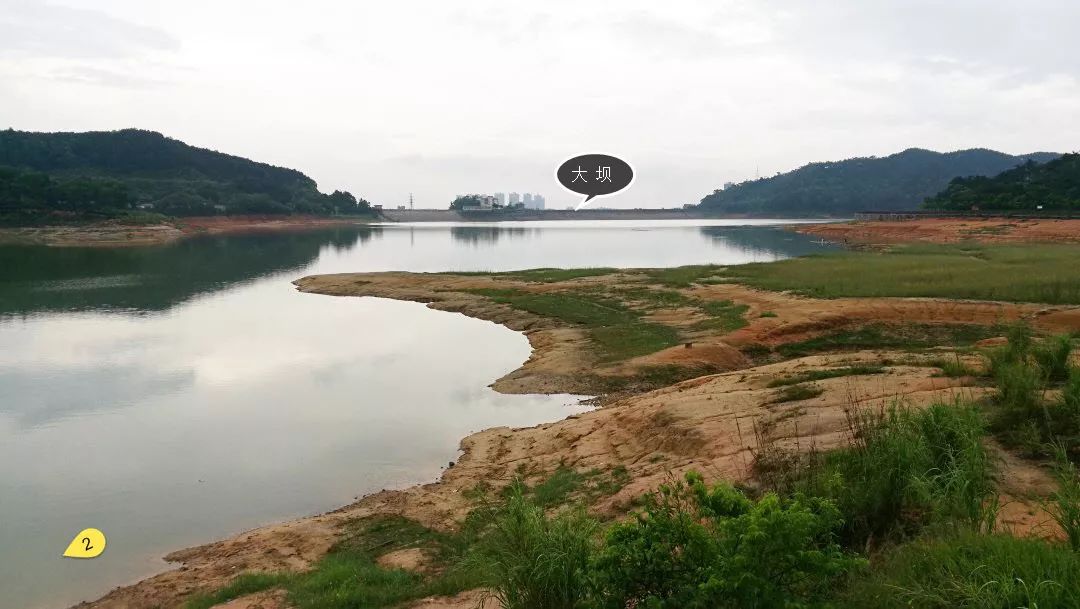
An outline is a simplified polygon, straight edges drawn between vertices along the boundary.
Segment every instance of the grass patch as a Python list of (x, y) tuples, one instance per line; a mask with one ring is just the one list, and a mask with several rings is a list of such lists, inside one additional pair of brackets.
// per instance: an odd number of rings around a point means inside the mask
[(691, 265), (679, 267), (656, 269), (644, 269), (643, 272), (654, 281), (669, 287), (680, 288), (689, 287), (696, 283), (701, 283), (705, 280), (719, 276), (725, 267), (717, 265)]
[(817, 397), (824, 393), (823, 389), (815, 385), (791, 385), (783, 388), (775, 394), (775, 396), (770, 403), (780, 403), (805, 400)]
[(666, 364), (640, 367), (631, 377), (623, 376), (618, 377), (595, 375), (590, 375), (588, 379), (590, 384), (599, 388), (605, 392), (628, 391), (645, 391), (669, 386), (690, 379), (717, 373), (716, 368), (706, 365), (687, 365)]
[[(242, 574), (226, 587), (212, 594), (195, 596), (186, 603), (186, 609), (206, 609), (220, 603), (259, 591), (277, 588), (286, 589), (288, 602), (297, 609), (378, 609), (433, 595), (450, 595), (479, 586), (480, 578), (463, 559), (471, 542), (469, 529), (455, 535), (439, 533), (426, 528), (407, 518), (392, 516), (363, 519), (354, 523), (347, 537), (337, 544), (308, 571), (300, 573)], [(432, 558), (437, 568), (429, 575), (381, 567), (375, 562), (381, 555), (404, 548), (423, 548)]]
[(941, 369), (941, 376), (953, 378), (974, 377), (982, 376), (983, 372), (964, 363), (957, 354), (953, 359), (936, 359), (928, 362), (928, 365)]
[(600, 267), (598, 268), (564, 269), (554, 268), (543, 268), (495, 274), (492, 275), (524, 281), (543, 283), (552, 283), (566, 281), (586, 277), (604, 276), (618, 272), (620, 270), (613, 268)]
[(776, 312), (771, 311), (764, 311), (760, 313), (759, 317), (762, 318), (775, 318), (779, 316), (775, 313)]
[(776, 351), (786, 357), (799, 357), (825, 351), (873, 349), (895, 349), (916, 350), (945, 345), (957, 347), (970, 346), (981, 340), (1002, 334), (1000, 327), (968, 324), (905, 324), (901, 325), (876, 323), (852, 329), (838, 331), (806, 340), (777, 346)]
[(724, 333), (728, 333), (746, 326), (747, 322), (744, 316), (749, 307), (745, 305), (736, 304), (729, 300), (721, 301), (698, 301), (698, 307), (709, 316), (709, 319), (699, 322), (692, 327), (696, 330), (718, 330)]
[(1018, 538), (1007, 534), (985, 535), (968, 533), (936, 539), (928, 539), (897, 548), (882, 558), (868, 576), (857, 581), (845, 595), (847, 601), (840, 606), (855, 609), (944, 609), (960, 608), (997, 609), (1076, 609), (1080, 608), (1080, 554), (1071, 551), (1067, 546), (1031, 538)]
[(1056, 244), (992, 245), (966, 245), (910, 245), (896, 246), (885, 252), (848, 251), (815, 255), (767, 263), (756, 263), (727, 268), (727, 274), (733, 280), (762, 289), (793, 292), (820, 298), (855, 297), (930, 297), (1061, 304), (1080, 304), (1080, 266), (1074, 263), (1080, 256), (1080, 246)]
[(468, 291), (534, 314), (559, 320), (588, 328), (591, 338), (598, 348), (600, 358), (604, 361), (617, 361), (655, 352), (679, 344), (679, 336), (675, 329), (665, 325), (643, 321), (640, 314), (614, 299), (589, 293), (563, 291), (551, 293), (531, 293), (518, 290), (477, 289)]
[(238, 577), (225, 587), (211, 594), (200, 594), (193, 597), (185, 604), (185, 609), (209, 609), (214, 606), (242, 596), (281, 587), (294, 577), (288, 574), (270, 573), (246, 573)]
[(813, 370), (782, 378), (771, 381), (767, 386), (771, 388), (793, 385), (810, 381), (815, 381), (847, 376), (852, 376), (882, 374), (886, 369), (882, 366), (861, 365), (832, 369)]
[(996, 506), (991, 500), (994, 489), (992, 464), (982, 439), (986, 428), (976, 406), (959, 403), (933, 405), (923, 410), (894, 407), (882, 412), (849, 412), (850, 434), (855, 442), (853, 446), (824, 454), (822, 460), (804, 474), (796, 488), (808, 494), (830, 498), (836, 502), (844, 516), (843, 536), (849, 546), (858, 548), (915, 535), (932, 522), (956, 522), (977, 530), (988, 527), (996, 514)]
[(667, 309), (694, 306), (697, 301), (677, 291), (667, 289), (640, 287), (620, 288), (613, 291), (616, 295), (635, 303), (639, 303), (647, 308), (656, 309)]

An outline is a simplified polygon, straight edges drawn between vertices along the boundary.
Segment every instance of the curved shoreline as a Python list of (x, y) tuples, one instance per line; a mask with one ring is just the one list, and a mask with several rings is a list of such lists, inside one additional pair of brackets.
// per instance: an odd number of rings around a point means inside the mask
[[(964, 379), (938, 378), (934, 369), (900, 352), (878, 351), (817, 355), (754, 367), (739, 354), (737, 346), (758, 342), (780, 344), (835, 328), (880, 319), (953, 321), (988, 323), (1024, 317), (1047, 329), (1076, 326), (1080, 308), (924, 299), (841, 299), (824, 301), (724, 284), (691, 287), (686, 291), (700, 298), (734, 300), (748, 306), (753, 318), (743, 329), (702, 335), (691, 350), (681, 346), (625, 361), (605, 364), (596, 370), (602, 375), (631, 378), (645, 367), (661, 363), (690, 365), (705, 362), (734, 371), (709, 374), (647, 392), (611, 396), (604, 408), (529, 428), (491, 428), (461, 440), (462, 457), (435, 482), (371, 494), (332, 512), (250, 530), (220, 541), (173, 552), (165, 558), (181, 565), (77, 607), (178, 607), (191, 593), (220, 587), (242, 571), (303, 570), (327, 552), (350, 522), (374, 515), (403, 515), (435, 529), (450, 529), (471, 509), (466, 493), (480, 482), (508, 482), (520, 468), (541, 473), (564, 463), (573, 468), (626, 468), (633, 482), (593, 508), (613, 515), (627, 509), (632, 499), (671, 475), (692, 468), (731, 480), (747, 480), (757, 437), (750, 431), (758, 426), (769, 429), (773, 441), (824, 448), (843, 442), (843, 412), (853, 398), (861, 404), (883, 404), (901, 394), (920, 403), (983, 391)], [(425, 302), (430, 307), (485, 319), (524, 333), (533, 349), (526, 363), (492, 383), (495, 390), (507, 393), (595, 393), (596, 377), (580, 374), (598, 364), (587, 351), (588, 336), (579, 328), (509, 307), (465, 290), (512, 287), (540, 292), (564, 288), (566, 283), (537, 283), (483, 275), (377, 273), (312, 276), (294, 281), (299, 291), (342, 296), (371, 296)], [(856, 364), (888, 365), (887, 374), (871, 378), (838, 378), (820, 382), (825, 393), (794, 410), (775, 406), (769, 380), (808, 369)], [(638, 270), (573, 280), (578, 286), (638, 277)], [(759, 317), (760, 311), (778, 311), (780, 318)]]

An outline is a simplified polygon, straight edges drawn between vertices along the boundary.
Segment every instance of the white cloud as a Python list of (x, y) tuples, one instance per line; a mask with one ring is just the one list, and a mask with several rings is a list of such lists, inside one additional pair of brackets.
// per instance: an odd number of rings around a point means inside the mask
[(7, 1), (0, 31), (14, 36), (0, 47), (0, 113), (12, 127), (42, 130), (144, 127), (199, 145), (303, 170), (328, 190), (344, 188), (386, 205), (401, 204), (412, 191), (420, 205), (443, 206), (458, 192), (510, 190), (542, 192), (555, 207), (577, 202), (552, 180), (553, 166), (570, 155), (593, 150), (615, 151), (633, 161), (639, 176), (631, 190), (604, 201), (606, 206), (657, 206), (692, 202), (725, 181), (790, 169), (805, 162), (893, 152), (913, 146), (947, 149), (983, 146), (1014, 152), (1073, 149), (1080, 133), (1077, 105), (1080, 40), (1068, 30), (1080, 17), (1080, 6), (1068, 0), (919, 2), (838, 0), (810, 3), (789, 0), (584, 3), (556, 0), (527, 4), (477, 0), (466, 4), (421, 0), (387, 3), (341, 3), (328, 0), (244, 2), (133, 0), (69, 0), (66, 6), (44, 4), (65, 30), (81, 16), (112, 34), (77, 33), (71, 40), (33, 39), (41, 24), (13, 33), (12, 24), (41, 22), (42, 5)]

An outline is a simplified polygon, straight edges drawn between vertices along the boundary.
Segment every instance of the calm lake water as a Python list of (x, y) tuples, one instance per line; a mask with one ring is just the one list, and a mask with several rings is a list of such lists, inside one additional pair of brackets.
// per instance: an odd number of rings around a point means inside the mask
[[(496, 325), (410, 303), (368, 298), (341, 298), (297, 293), (289, 281), (308, 274), (353, 271), (509, 270), (539, 267), (648, 266), (769, 261), (832, 248), (772, 226), (779, 221), (568, 222), (348, 227), (306, 232), (196, 238), (161, 247), (112, 249), (0, 247), (0, 607), (64, 607), (165, 568), (162, 554), (263, 524), (336, 508), (363, 494), (435, 479), (468, 433), (496, 425), (524, 426), (555, 420), (581, 409), (578, 396), (509, 396), (495, 393), (486, 386), (524, 361), (530, 349), (524, 336)], [(109, 548), (95, 560), (71, 560), (59, 556), (73, 536), (87, 526), (102, 529)]]

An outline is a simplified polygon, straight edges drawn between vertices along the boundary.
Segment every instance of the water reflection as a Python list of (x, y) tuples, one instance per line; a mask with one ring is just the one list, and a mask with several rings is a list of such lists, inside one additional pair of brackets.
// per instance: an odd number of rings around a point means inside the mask
[(66, 311), (103, 310), (122, 310), (140, 312), (165, 310), (196, 295), (220, 290), (235, 284), (271, 274), (298, 270), (312, 263), (324, 248), (339, 253), (349, 252), (383, 233), (381, 227), (341, 227), (332, 229), (306, 232), (198, 237), (159, 247), (100, 248), (65, 248), (10, 246), (0, 248), (0, 315)]
[(770, 257), (774, 259), (801, 256), (814, 253), (839, 249), (838, 245), (831, 243), (823, 243), (807, 235), (772, 227), (730, 227), (706, 226), (699, 229), (702, 235), (715, 242), (756, 257)]
[(530, 235), (531, 229), (516, 227), (478, 226), (452, 226), (450, 230), (450, 235), (455, 241), (465, 243), (475, 247), (480, 245), (489, 246), (495, 245), (500, 238), (519, 239)]

